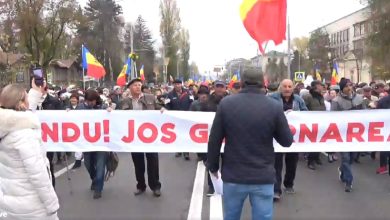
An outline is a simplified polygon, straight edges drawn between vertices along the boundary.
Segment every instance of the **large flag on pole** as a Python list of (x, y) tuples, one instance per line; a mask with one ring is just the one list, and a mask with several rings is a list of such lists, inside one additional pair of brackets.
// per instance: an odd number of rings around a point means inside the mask
[(129, 78), (131, 73), (131, 60), (130, 53), (126, 61), (126, 62), (117, 78), (117, 85), (122, 86), (126, 85), (127, 80), (125, 79), (128, 78)]
[(243, 0), (240, 9), (240, 16), (243, 22), (244, 26), (252, 38), (258, 42), (260, 53), (264, 54), (264, 49), (262, 45), (263, 43), (271, 40), (277, 45), (282, 43), (286, 38), (286, 24), (287, 4), (287, 0)]
[(131, 57), (130, 53), (126, 62), (127, 67), (126, 74), (128, 76), (130, 76), (131, 72), (132, 64), (131, 66), (132, 62), (130, 55)]
[(83, 46), (82, 49), (82, 67), (85, 69), (87, 69), (87, 76), (89, 76), (98, 79), (102, 78), (106, 73), (104, 68), (102, 64), (98, 62), (98, 60), (91, 54), (87, 48)]
[(129, 65), (125, 64), (122, 69), (121, 73), (118, 76), (117, 81), (117, 85), (120, 86), (125, 86), (127, 81), (126, 80), (126, 74), (128, 67), (128, 66)]

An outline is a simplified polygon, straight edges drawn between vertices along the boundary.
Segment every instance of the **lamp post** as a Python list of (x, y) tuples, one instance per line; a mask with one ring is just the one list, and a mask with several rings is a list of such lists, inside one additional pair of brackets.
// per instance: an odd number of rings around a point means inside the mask
[(329, 65), (330, 75), (332, 79), (333, 64), (332, 61), (333, 61), (332, 58), (332, 53), (330, 52), (328, 52)]

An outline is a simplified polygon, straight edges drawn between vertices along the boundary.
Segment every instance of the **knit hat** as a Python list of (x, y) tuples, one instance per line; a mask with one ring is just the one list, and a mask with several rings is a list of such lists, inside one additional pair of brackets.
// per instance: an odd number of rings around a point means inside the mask
[(349, 79), (342, 77), (344, 78), (341, 78), (339, 83), (340, 89), (340, 91), (344, 91), (343, 90), (348, 83), (352, 83), (351, 82)]
[(246, 66), (241, 74), (241, 80), (244, 84), (249, 85), (257, 85), (263, 87), (264, 87), (264, 83), (263, 74), (261, 74), (261, 70), (253, 66)]

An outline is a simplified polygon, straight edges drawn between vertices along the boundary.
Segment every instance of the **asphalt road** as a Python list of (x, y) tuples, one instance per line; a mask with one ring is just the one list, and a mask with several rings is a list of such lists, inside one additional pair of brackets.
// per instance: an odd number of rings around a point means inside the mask
[[(59, 214), (60, 219), (99, 220), (167, 219), (171, 220), (182, 219), (222, 219), (222, 205), (220, 196), (209, 197), (201, 196), (207, 189), (207, 182), (204, 172), (199, 172), (204, 168), (196, 163), (196, 156), (192, 154), (192, 161), (185, 161), (181, 158), (175, 158), (173, 154), (160, 154), (160, 176), (162, 184), (162, 196), (158, 198), (153, 197), (149, 189), (146, 194), (136, 197), (133, 194), (136, 184), (133, 165), (130, 154), (121, 153), (120, 158), (120, 164), (115, 176), (105, 185), (102, 198), (98, 200), (92, 200), (93, 193), (89, 190), (90, 182), (86, 169), (82, 167), (71, 174), (71, 181), (73, 194), (70, 194), (70, 186), (65, 173), (58, 177), (56, 189), (60, 200), (61, 208)], [(367, 156), (361, 159), (361, 164), (353, 164), (355, 180), (352, 193), (345, 193), (342, 184), (338, 181), (337, 170), (338, 162), (329, 165), (323, 157), (324, 164), (315, 171), (309, 170), (302, 159), (299, 163), (295, 185), (296, 195), (283, 195), (282, 200), (274, 205), (274, 219), (335, 219), (390, 219), (390, 175), (378, 175), (374, 173), (378, 165), (378, 160), (373, 161)], [(243, 210), (242, 219), (250, 219), (250, 206), (248, 201)]]

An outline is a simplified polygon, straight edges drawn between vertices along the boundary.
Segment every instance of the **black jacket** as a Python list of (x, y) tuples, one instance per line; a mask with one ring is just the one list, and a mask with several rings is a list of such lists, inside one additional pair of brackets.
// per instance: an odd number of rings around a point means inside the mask
[[(179, 98), (175, 90), (174, 90), (169, 93), (168, 94), (166, 100), (169, 99), (169, 104), (168, 102), (165, 106), (168, 110), (187, 111), (190, 109), (191, 103), (192, 103), (194, 99), (193, 96), (192, 95), (187, 92), (189, 91), (183, 90), (183, 91), (180, 97)], [(191, 99), (191, 95), (192, 97), (193, 99)]]
[(64, 108), (60, 100), (59, 99), (48, 94), (42, 103), (42, 110), (64, 110)]
[(377, 109), (390, 109), (390, 96), (387, 96), (383, 98), (378, 101), (377, 105)]
[(219, 168), (219, 159), (222, 142), (225, 138), (225, 143), (224, 158), (222, 162), (222, 179), (226, 182), (242, 184), (275, 184), (274, 155), (273, 138), (284, 147), (288, 147), (292, 144), (293, 138), (281, 105), (276, 101), (262, 94), (259, 89), (249, 87), (242, 90), (239, 94), (224, 98), (219, 104), (211, 130), (208, 146), (208, 167), (211, 172), (216, 172)]

